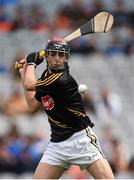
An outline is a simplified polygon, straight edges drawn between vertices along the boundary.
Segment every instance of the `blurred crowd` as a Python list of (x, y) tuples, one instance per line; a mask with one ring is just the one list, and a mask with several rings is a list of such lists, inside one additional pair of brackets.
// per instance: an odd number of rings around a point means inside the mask
[(0, 137), (0, 173), (5, 172), (10, 172), (14, 173), (19, 174), (26, 172), (34, 172), (35, 169), (40, 159), (45, 148), (46, 144), (45, 138), (39, 137), (38, 135), (34, 136), (27, 136), (21, 135), (15, 125), (13, 125), (11, 129), (6, 135), (5, 137)]
[[(57, 8), (48, 11), (49, 3), (47, 2), (48, 6), (46, 5), (46, 1), (40, 1), (27, 4), (21, 3), (24, 1), (18, 0), (0, 0), (0, 32), (13, 32), (24, 29), (29, 30), (41, 32), (39, 31), (45, 31), (49, 33), (49, 34), (53, 34), (58, 31), (71, 32), (79, 27), (88, 21), (93, 17), (100, 11), (108, 11), (113, 14), (115, 19), (114, 26), (114, 30), (116, 33), (112, 34), (110, 45), (106, 49), (104, 53), (110, 55), (118, 53), (123, 53), (128, 55), (134, 53), (134, 20), (133, 22), (134, 16), (134, 9), (130, 4), (131, 10), (129, 10), (126, 6), (127, 1), (120, 0), (116, 1), (117, 0), (113, 1), (112, 6), (107, 4), (103, 1), (95, 0), (86, 1), (78, 0), (72, 0), (60, 2), (57, 1), (57, 6), (55, 2), (53, 5)], [(71, 43), (72, 49), (73, 52), (86, 54), (91, 53), (98, 51), (97, 44), (96, 40), (92, 36), (92, 39), (82, 38), (75, 40)]]
[[(109, 11), (113, 14), (115, 18), (115, 22), (114, 26), (116, 27), (121, 26), (129, 26), (133, 27), (134, 24), (133, 19), (134, 14), (133, 10), (127, 10), (126, 5), (123, 0), (113, 1), (113, 7), (107, 7), (105, 3), (103, 1), (93, 0), (95, 1), (90, 0), (88, 5), (84, 3), (89, 1), (75, 0), (71, 0), (65, 3), (62, 1), (57, 7), (55, 11), (55, 17), (52, 19), (49, 15), (47, 10), (44, 6), (46, 1), (44, 0), (44, 5), (42, 0), (37, 2), (33, 1), (33, 3), (27, 4), (21, 2), (23, 1), (19, 0), (0, 0), (0, 24), (1, 22), (0, 30), (6, 31), (13, 31), (24, 28), (24, 29), (41, 30), (49, 29), (50, 30), (54, 30), (58, 28), (62, 29), (75, 28), (81, 26), (81, 25), (89, 20), (94, 16), (101, 11)], [(6, 30), (6, 23), (11, 23), (9, 27), (8, 25)], [(3, 27), (2, 25), (3, 22)], [(5, 27), (4, 25), (5, 22)]]
[[(103, 1), (95, 0), (90, 0), (90, 4), (88, 6), (88, 1), (78, 0), (74, 0), (64, 1), (64, 4), (60, 3), (54, 10), (55, 14), (48, 12), (47, 6), (38, 3), (25, 4), (20, 0), (0, 0), (0, 33), (4, 32), (9, 33), (14, 33), (20, 30), (24, 30), (40, 32), (45, 31), (49, 34), (56, 34), (56, 32), (71, 32), (86, 22), (99, 12), (102, 11), (108, 11), (113, 14), (115, 20), (113, 29), (113, 33), (109, 34), (111, 38), (110, 43), (104, 50), (103, 46), (101, 51), (110, 56), (114, 54), (122, 53), (126, 55), (130, 55), (134, 54), (134, 7), (130, 10), (126, 9), (126, 5), (123, 0), (113, 1), (112, 6), (107, 6)], [(4, 172), (11, 172), (19, 175), (26, 172), (30, 172), (33, 173), (46, 147), (48, 140), (49, 132), (42, 132), (42, 129), (31, 133), (30, 132), (24, 133), (18, 128), (16, 119), (20, 116), (27, 116), (30, 121), (28, 125), (30, 129), (35, 130), (33, 124), (35, 123), (31, 120), (38, 116), (39, 111), (32, 115), (30, 113), (23, 94), (20, 87), (20, 80), (18, 72), (14, 70), (14, 65), (10, 70), (10, 74), (14, 82), (14, 86), (12, 90), (11, 96), (5, 99), (1, 95), (0, 108), (0, 122), (4, 121), (3, 117), (6, 117), (6, 121), (10, 124), (10, 127), (6, 133), (0, 130), (1, 134), (0, 135), (0, 174)], [(130, 157), (129, 150), (124, 142), (114, 135), (111, 123), (113, 123), (113, 119), (118, 121), (120, 118), (123, 111), (123, 106), (121, 96), (108, 87), (103, 87), (100, 91), (98, 99), (95, 99), (91, 91), (89, 89), (84, 95), (82, 93), (83, 103), (87, 113), (99, 123), (103, 124), (101, 139), (100, 143), (105, 154), (110, 163), (116, 178), (122, 179), (123, 178), (134, 178), (134, 157)], [(82, 38), (74, 40), (71, 44), (71, 52), (81, 54), (95, 53), (99, 51), (96, 40), (93, 36), (89, 38)], [(91, 178), (87, 171), (81, 172), (77, 166), (72, 166), (69, 171), (64, 173), (63, 178), (82, 179)], [(17, 60), (25, 56), (25, 53), (21, 52), (14, 57), (13, 64)], [(43, 121), (48, 121), (44, 117)], [(51, 11), (51, 7), (49, 7), (49, 11)], [(36, 124), (37, 127), (38, 122)]]

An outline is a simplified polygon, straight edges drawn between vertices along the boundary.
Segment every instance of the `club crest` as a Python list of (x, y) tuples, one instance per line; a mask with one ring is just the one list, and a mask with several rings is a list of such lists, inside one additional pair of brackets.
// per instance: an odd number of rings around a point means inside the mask
[(52, 98), (53, 97), (48, 96), (50, 95), (45, 95), (47, 96), (41, 97), (41, 98), (43, 105), (43, 107), (47, 110), (51, 110), (54, 106), (54, 102)]

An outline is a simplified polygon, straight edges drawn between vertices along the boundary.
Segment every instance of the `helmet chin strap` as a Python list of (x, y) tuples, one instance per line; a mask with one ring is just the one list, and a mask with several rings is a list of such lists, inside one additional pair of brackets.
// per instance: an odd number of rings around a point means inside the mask
[(47, 62), (47, 68), (49, 73), (57, 73), (65, 71), (66, 68), (68, 68), (68, 64), (66, 59), (64, 66), (64, 67), (61, 68), (57, 68), (49, 67), (48, 64)]
[(66, 68), (65, 67), (61, 69), (51, 68), (51, 70), (48, 66), (48, 72), (51, 73), (59, 73), (65, 71)]

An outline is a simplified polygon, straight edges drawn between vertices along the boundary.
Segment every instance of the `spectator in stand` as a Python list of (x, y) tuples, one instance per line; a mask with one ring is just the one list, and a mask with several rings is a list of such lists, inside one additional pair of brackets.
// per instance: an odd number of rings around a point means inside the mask
[(130, 34), (128, 39), (127, 40), (127, 41), (124, 48), (125, 54), (128, 55), (134, 54), (134, 28), (130, 27), (129, 30), (130, 33), (128, 34)]
[(95, 46), (95, 38), (93, 37), (87, 38), (89, 37), (82, 37), (84, 38), (77, 39), (71, 42), (71, 49), (73, 53), (78, 53), (86, 55), (95, 53), (97, 50)]
[(124, 1), (122, 0), (117, 0), (119, 1), (114, 1), (115, 5), (114, 3), (113, 12), (113, 14), (115, 18), (115, 26), (122, 26), (127, 24), (128, 22), (128, 13), (130, 13), (126, 11), (126, 7)]
[(111, 88), (107, 88), (103, 90), (102, 91), (102, 97), (104, 101), (102, 102), (104, 102), (106, 107), (107, 107), (107, 109), (109, 112), (113, 117), (117, 117), (121, 114), (122, 110), (122, 102), (120, 96), (116, 93), (111, 90), (109, 89)]
[(13, 79), (14, 80), (16, 81), (17, 79), (17, 81), (20, 80), (20, 76), (18, 71), (16, 71), (14, 65), (17, 59), (18, 61), (18, 58), (24, 58), (25, 57), (25, 53), (22, 49), (21, 51), (16, 52), (15, 56), (13, 57), (12, 62), (10, 68), (10, 72)]
[(13, 158), (14, 162), (13, 166), (12, 164), (12, 168), (11, 172), (19, 173), (23, 170), (19, 167), (21, 167), (20, 164), (21, 152), (22, 154), (24, 147), (25, 149), (26, 143), (26, 139), (20, 135), (18, 130), (16, 126), (16, 125), (13, 124), (11, 127), (11, 129), (6, 138), (7, 143), (7, 147), (8, 151)]
[(112, 153), (111, 166), (116, 178), (119, 179), (125, 179), (123, 178), (127, 179), (128, 178), (129, 180), (129, 175), (130, 177), (128, 170), (130, 158), (130, 154), (129, 150), (126, 145), (126, 144), (119, 140), (119, 139), (116, 138), (112, 140)]
[(102, 140), (100, 142), (101, 145), (103, 150), (105, 153), (106, 157), (109, 161), (110, 163), (111, 161), (111, 157), (112, 147), (112, 143), (113, 135), (112, 130), (110, 126), (104, 126), (103, 129)]
[(100, 94), (101, 100), (100, 98), (100, 103), (98, 103), (97, 109), (97, 113), (100, 120), (105, 121), (109, 121), (107, 120), (119, 118), (120, 114), (121, 116), (122, 108), (122, 102), (120, 96), (116, 93), (112, 91), (109, 87), (105, 87), (101, 90)]
[(33, 172), (35, 169), (42, 155), (44, 150), (45, 150), (45, 140), (42, 136), (42, 138), (38, 138), (36, 135), (32, 136), (30, 135), (26, 137), (26, 143), (20, 155), (19, 162), (19, 163), (21, 167), (21, 169), (19, 173), (24, 172)]
[(8, 6), (9, 5), (14, 5), (14, 6), (19, 3), (19, 0), (0, 0), (0, 5)]
[(91, 176), (89, 175), (90, 174), (85, 171), (86, 170), (80, 171), (82, 170), (78, 167), (80, 166), (74, 165), (73, 165), (68, 169), (70, 170), (65, 171), (65, 172), (62, 176), (63, 179), (67, 179), (65, 178), (70, 179), (88, 179), (90, 177), (91, 178)]
[(5, 112), (3, 104), (5, 103), (5, 98), (2, 93), (1, 95), (0, 93), (0, 98), (1, 96), (0, 101), (0, 114), (4, 114), (4, 110)]
[(112, 40), (110, 44), (109, 43), (109, 47), (108, 45), (105, 51), (105, 54), (109, 56), (116, 56), (116, 55), (124, 53), (124, 49), (123, 48), (124, 44), (125, 43), (121, 42), (121, 38), (117, 36), (114, 36), (113, 34), (112, 39)]
[(16, 13), (15, 11), (16, 16), (15, 16), (16, 18), (14, 22), (14, 30), (21, 29), (25, 29), (40, 30), (48, 28), (48, 18), (46, 13), (42, 10), (41, 6), (35, 5), (33, 4), (31, 7), (27, 6), (25, 6), (21, 5), (16, 8)]
[(6, 13), (4, 5), (0, 5), (0, 31), (5, 31), (3, 32), (11, 31), (13, 28), (13, 22), (12, 24), (13, 19)]
[(84, 107), (86, 111), (92, 114), (96, 114), (96, 109), (95, 104), (92, 93), (88, 90), (88, 91), (82, 94), (82, 98)]
[(9, 20), (9, 18), (6, 14), (4, 10), (5, 10), (3, 5), (0, 5), (0, 22), (7, 21)]
[(17, 89), (14, 89), (13, 93), (9, 99), (5, 99), (7, 100), (3, 103), (3, 109), (4, 113), (8, 116), (12, 116), (10, 117), (16, 116), (22, 114), (29, 114), (29, 109), (24, 96), (19, 89), (20, 88), (15, 88)]
[(18, 174), (20, 174), (24, 172), (33, 172), (37, 165), (39, 161), (39, 160), (43, 153), (46, 146), (47, 139), (42, 132), (36, 133), (31, 137), (30, 135), (28, 136), (21, 135), (16, 125), (14, 123), (11, 127), (11, 128), (7, 135), (0, 137), (0, 172), (12, 172)]
[(3, 172), (13, 171), (12, 170), (12, 169), (14, 166), (16, 162), (15, 159), (11, 154), (8, 149), (7, 145), (7, 141), (5, 135), (4, 137), (0, 137), (0, 173)]
[(17, 7), (15, 13), (14, 28), (14, 30), (23, 29), (30, 29), (31, 26), (29, 16), (30, 11), (29, 11), (28, 7), (23, 7), (25, 6), (21, 5)]
[(48, 28), (48, 18), (46, 12), (43, 10), (42, 10), (41, 6), (37, 5), (33, 5), (31, 8), (30, 16), (29, 18), (31, 26), (31, 29), (36, 30), (43, 30), (47, 28)]
[(64, 17), (64, 18), (68, 19), (69, 25), (71, 22), (71, 27), (76, 28), (74, 27), (79, 27), (81, 25), (86, 22), (86, 16), (84, 8), (85, 10), (85, 8), (82, 0), (72, 0), (70, 4), (68, 5), (62, 6), (61, 9), (58, 10), (59, 13), (58, 18)]
[(129, 167), (128, 168), (131, 178), (132, 179), (134, 179), (134, 157), (132, 157), (129, 163)]
[(102, 1), (97, 0), (93, 0), (90, 5), (85, 7), (85, 10), (87, 21), (98, 13), (106, 9), (105, 8), (105, 7)]

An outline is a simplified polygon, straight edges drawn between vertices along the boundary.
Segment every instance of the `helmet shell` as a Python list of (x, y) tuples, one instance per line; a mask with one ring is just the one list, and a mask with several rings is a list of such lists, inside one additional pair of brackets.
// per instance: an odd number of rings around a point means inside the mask
[(62, 38), (54, 37), (56, 38), (54, 38), (50, 40), (48, 40), (48, 43), (45, 50), (46, 52), (51, 51), (59, 51), (64, 52), (70, 54), (70, 48), (66, 40)]

